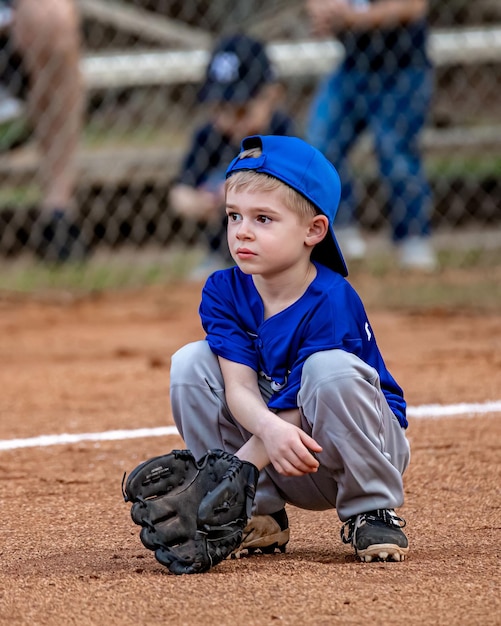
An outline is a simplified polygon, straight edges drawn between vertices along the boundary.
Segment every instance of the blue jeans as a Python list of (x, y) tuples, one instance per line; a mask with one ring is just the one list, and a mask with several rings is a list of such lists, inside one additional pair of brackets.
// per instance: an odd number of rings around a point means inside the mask
[(358, 201), (348, 159), (351, 148), (364, 130), (368, 128), (373, 134), (376, 153), (382, 178), (389, 190), (389, 217), (392, 228), (393, 240), (397, 242), (410, 235), (428, 236), (430, 228), (431, 191), (425, 175), (419, 145), (419, 136), (424, 126), (429, 108), (433, 90), (433, 74), (431, 68), (407, 69), (396, 72), (364, 72), (348, 70), (342, 65), (334, 73), (326, 78), (320, 86), (311, 106), (307, 130), (307, 140), (321, 151), (334, 165), (339, 173), (342, 185), (341, 202), (335, 225), (344, 226), (354, 223)]

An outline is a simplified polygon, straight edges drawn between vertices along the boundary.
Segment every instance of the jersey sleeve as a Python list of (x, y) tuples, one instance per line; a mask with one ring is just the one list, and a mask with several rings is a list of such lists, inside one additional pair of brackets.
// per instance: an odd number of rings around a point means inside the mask
[(202, 325), (206, 334), (206, 339), (213, 353), (231, 361), (246, 365), (257, 372), (258, 366), (258, 359), (254, 344), (257, 337), (253, 330), (254, 325), (250, 309), (246, 303), (246, 296), (244, 291), (235, 279), (233, 269), (216, 272), (209, 277), (202, 291), (202, 298), (199, 310)]

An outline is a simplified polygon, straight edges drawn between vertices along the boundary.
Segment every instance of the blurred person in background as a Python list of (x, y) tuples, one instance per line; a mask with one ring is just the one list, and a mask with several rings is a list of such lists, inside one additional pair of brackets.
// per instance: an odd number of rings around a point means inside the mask
[(419, 143), (420, 134), (425, 124), (433, 93), (433, 70), (427, 54), (427, 24), (428, 2), (424, 0), (306, 0), (306, 7), (314, 34), (318, 36), (335, 35), (344, 46), (345, 56), (341, 63), (320, 85), (312, 103), (307, 126), (307, 139), (332, 162), (340, 174), (342, 182), (342, 195), (336, 230), (343, 251), (348, 258), (363, 258), (367, 249), (356, 220), (358, 204), (348, 158), (351, 149), (366, 127), (372, 131), (381, 175), (389, 190), (389, 218), (392, 230), (392, 239), (398, 250), (400, 267), (432, 272), (437, 266), (437, 259), (430, 242), (431, 191), (424, 172)]
[(22, 69), (22, 62), (18, 54), (14, 51), (12, 43), (11, 30), (13, 18), (13, 11), (10, 0), (0, 0), (0, 154), (15, 148), (26, 142), (31, 137), (31, 130), (27, 122), (25, 112), (25, 100), (28, 84), (27, 78)]
[(191, 278), (204, 279), (213, 271), (233, 264), (228, 249), (226, 239), (226, 218), (224, 204), (224, 185), (226, 168), (239, 151), (241, 139), (246, 136), (255, 134), (294, 135), (294, 125), (291, 118), (280, 108), (285, 96), (283, 86), (277, 81), (275, 73), (263, 43), (244, 34), (238, 33), (222, 37), (213, 50), (207, 67), (205, 80), (199, 92), (199, 100), (207, 106), (207, 120), (194, 132), (180, 171), (171, 187), (169, 201), (174, 212), (181, 217), (191, 219), (203, 227), (207, 239), (208, 255), (193, 272)]
[(85, 94), (80, 68), (80, 20), (73, 0), (1, 0), (3, 30), (0, 57), (0, 80), (3, 90), (9, 90), (11, 103), (27, 99), (27, 114), (39, 152), (39, 176), (41, 191), (40, 213), (30, 235), (29, 245), (40, 259), (51, 262), (61, 262), (69, 260), (82, 260), (88, 252), (75, 212), (76, 155), (82, 128)]

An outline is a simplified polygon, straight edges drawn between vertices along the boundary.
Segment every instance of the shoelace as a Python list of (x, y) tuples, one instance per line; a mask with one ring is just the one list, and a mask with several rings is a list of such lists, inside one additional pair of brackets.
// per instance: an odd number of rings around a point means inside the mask
[(218, 449), (209, 450), (207, 454), (201, 459), (197, 463), (197, 467), (200, 469), (204, 469), (208, 465), (212, 467), (220, 460), (225, 460), (229, 462), (234, 458), (234, 455)]
[[(233, 457), (221, 480), (222, 481), (228, 479), (231, 483), (236, 477), (240, 472), (243, 466), (242, 461), (236, 457)], [(226, 512), (238, 501), (238, 493), (229, 493), (227, 499), (223, 501), (220, 505), (214, 508), (214, 513), (218, 514)]]
[(381, 521), (389, 526), (393, 526), (397, 528), (402, 528), (406, 526), (406, 521), (400, 517), (391, 509), (379, 509), (362, 514), (353, 516), (342, 525), (340, 532), (341, 540), (346, 544), (351, 544), (353, 540), (353, 536), (357, 519), (359, 516), (362, 524), (368, 520)]
[(243, 462), (235, 456), (231, 461), (222, 478), (222, 480), (227, 479), (231, 481), (235, 479), (243, 468)]

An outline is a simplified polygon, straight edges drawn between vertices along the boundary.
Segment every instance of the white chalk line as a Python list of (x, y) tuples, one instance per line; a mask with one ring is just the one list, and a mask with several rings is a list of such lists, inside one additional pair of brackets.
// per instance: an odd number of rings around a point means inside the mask
[[(4, 440), (0, 440), (0, 451), (32, 447), (45, 447), (49, 446), (80, 443), (86, 441), (91, 441), (95, 442), (178, 435), (178, 431), (175, 426), (145, 428), (130, 430), (117, 430), (93, 433), (43, 435), (31, 438)], [(407, 412), (408, 417), (415, 419), (434, 419), (446, 417), (454, 417), (467, 416), (472, 417), (489, 414), (501, 414), (501, 401), (490, 401), (483, 403), (464, 403), (452, 405), (423, 405), (415, 407), (408, 407)]]

